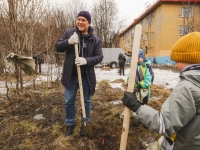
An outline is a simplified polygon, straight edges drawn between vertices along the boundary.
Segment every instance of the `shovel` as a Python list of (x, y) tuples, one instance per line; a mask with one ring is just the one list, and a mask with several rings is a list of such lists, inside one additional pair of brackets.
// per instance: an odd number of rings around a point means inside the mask
[[(86, 135), (87, 136), (91, 139), (93, 139), (92, 129), (90, 125), (88, 123), (87, 125), (86, 118), (86, 114), (85, 109), (84, 98), (83, 91), (82, 82), (81, 73), (80, 66), (77, 66), (78, 78), (80, 93), (81, 103), (82, 111), (83, 121), (84, 131)], [(76, 58), (79, 57), (78, 48), (78, 44), (75, 44), (75, 52)]]

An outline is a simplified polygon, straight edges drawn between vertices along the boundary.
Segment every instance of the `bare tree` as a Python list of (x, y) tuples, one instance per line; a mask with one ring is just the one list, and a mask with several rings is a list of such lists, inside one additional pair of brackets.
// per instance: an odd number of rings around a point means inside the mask
[(117, 15), (118, 10), (115, 2), (111, 0), (100, 0), (93, 4), (92, 9), (92, 24), (95, 29), (97, 36), (101, 38), (103, 43), (102, 47), (109, 47), (118, 46), (116, 42), (114, 44), (114, 42), (117, 38), (117, 36), (116, 36), (122, 28), (123, 25), (121, 20), (120, 22)]
[[(54, 57), (59, 58), (57, 57), (61, 55), (55, 55), (55, 44), (57, 40), (63, 33), (67, 28), (75, 27), (77, 18), (77, 13), (82, 10), (86, 10), (90, 11), (92, 18), (92, 24), (95, 30), (97, 35), (103, 40), (103, 47), (118, 47), (119, 42), (117, 41), (119, 40), (117, 35), (122, 27), (122, 21), (118, 21), (116, 4), (111, 0), (100, 0), (92, 6), (92, 12), (88, 7), (87, 3), (83, 0), (74, 0), (66, 1), (62, 2), (62, 5), (52, 5), (52, 0), (0, 0), (0, 30), (1, 34), (0, 45), (0, 58), (1, 62), (8, 54), (12, 52), (19, 55), (28, 56), (46, 56), (44, 57), (47, 61), (48, 65), (56, 62)], [(16, 80), (16, 88), (19, 95), (23, 90), (23, 73), (19, 66), (16, 64), (14, 73)], [(50, 66), (47, 73), (48, 77), (52, 77), (52, 71)], [(0, 66), (0, 71), (2, 72), (5, 65), (3, 62)], [(33, 83), (35, 86), (35, 78), (33, 78)], [(52, 81), (52, 78), (48, 78), (48, 81)], [(51, 63), (50, 60), (54, 60)], [(59, 67), (61, 66), (59, 61)]]
[[(41, 19), (43, 14), (44, 5), (39, 0), (2, 0), (1, 3), (0, 7), (1, 17), (3, 23), (1, 30), (3, 30), (5, 34), (4, 35), (6, 40), (3, 41), (3, 45), (7, 50), (5, 55), (6, 55), (11, 52), (13, 52), (19, 55), (22, 55), (31, 56), (39, 51), (38, 46), (42, 46), (44, 42), (40, 42), (40, 44), (37, 44), (36, 39), (40, 39), (38, 38), (42, 35), (37, 31), (42, 28), (41, 27)], [(15, 64), (15, 68), (16, 86), (17, 92), (19, 95), (19, 85), (20, 83), (21, 92), (23, 88), (23, 83), (22, 72), (17, 64), (16, 66)], [(36, 26), (40, 26), (37, 29)]]
[(57, 29), (61, 29), (63, 30), (59, 33), (60, 35), (63, 34), (63, 33), (66, 28), (70, 28), (75, 27), (77, 18), (77, 14), (82, 10), (86, 10), (88, 9), (84, 0), (68, 0), (70, 1), (65, 1), (61, 3), (63, 4), (57, 4), (57, 9), (54, 15), (56, 20)]

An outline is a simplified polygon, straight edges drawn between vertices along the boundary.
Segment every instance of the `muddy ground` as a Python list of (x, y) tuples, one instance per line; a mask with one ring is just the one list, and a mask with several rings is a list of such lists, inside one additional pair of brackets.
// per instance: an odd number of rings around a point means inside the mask
[[(114, 104), (110, 101), (119, 100), (123, 97), (123, 91), (119, 88), (113, 89), (107, 81), (97, 82), (98, 88), (92, 99), (91, 124), (94, 137), (92, 140), (87, 137), (80, 137), (79, 132), (81, 125), (80, 119), (81, 111), (79, 92), (77, 95), (76, 106), (77, 110), (76, 125), (73, 136), (65, 137), (65, 118), (63, 94), (63, 87), (60, 82), (52, 83), (50, 87), (47, 88), (47, 84), (43, 83), (39, 85), (36, 85), (36, 90), (33, 90), (32, 87), (26, 88), (25, 93), (18, 97), (15, 90), (10, 91), (9, 96), (10, 99), (6, 99), (0, 100), (0, 149), (4, 150), (11, 149), (49, 150), (102, 150), (102, 137), (105, 137), (104, 150), (118, 150), (120, 145), (121, 132), (123, 121), (119, 117), (124, 108), (123, 104)], [(145, 149), (145, 145), (157, 140), (160, 136), (141, 125), (134, 127), (130, 124), (130, 128), (128, 136), (127, 150), (141, 150)], [(150, 100), (148, 104), (159, 111), (162, 104), (170, 94), (171, 90), (164, 89), (164, 87), (152, 85), (151, 96), (160, 97), (160, 100)], [(33, 119), (36, 114), (43, 114), (43, 119), (39, 120)], [(113, 81), (120, 83), (126, 88), (122, 80)]]

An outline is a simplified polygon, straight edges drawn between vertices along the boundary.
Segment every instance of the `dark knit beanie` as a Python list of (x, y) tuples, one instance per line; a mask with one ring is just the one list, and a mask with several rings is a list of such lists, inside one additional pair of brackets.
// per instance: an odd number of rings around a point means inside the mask
[(198, 32), (192, 32), (180, 38), (173, 46), (171, 52), (171, 60), (175, 61), (175, 62), (192, 63), (190, 64), (200, 63), (200, 33)]
[(139, 49), (138, 57), (142, 58), (143, 60), (144, 58), (144, 51), (141, 49)]
[(77, 18), (80, 16), (85, 17), (88, 21), (90, 25), (91, 22), (91, 16), (89, 12), (87, 11), (80, 11), (77, 16)]

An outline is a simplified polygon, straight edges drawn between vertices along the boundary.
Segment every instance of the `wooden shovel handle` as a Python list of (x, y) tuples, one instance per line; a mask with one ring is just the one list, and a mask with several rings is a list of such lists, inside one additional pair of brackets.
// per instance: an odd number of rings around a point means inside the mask
[[(131, 61), (130, 72), (128, 84), (127, 92), (131, 92), (131, 94), (134, 90), (134, 86), (136, 73), (137, 62), (138, 58), (138, 53), (140, 46), (140, 41), (142, 29), (142, 27), (139, 23), (138, 25), (136, 25), (135, 29), (133, 45), (132, 52), (132, 57)], [(131, 111), (130, 110), (128, 107), (125, 107), (124, 112), (124, 117), (122, 131), (120, 147), (120, 150), (126, 150), (127, 141), (129, 128), (130, 118)]]
[[(85, 107), (84, 100), (83, 90), (82, 83), (81, 73), (80, 66), (77, 66), (78, 78), (80, 92), (81, 104), (82, 109), (83, 119), (87, 118), (86, 117)], [(79, 57), (78, 48), (78, 44), (75, 44), (75, 53), (77, 59)], [(86, 127), (86, 123), (84, 120), (84, 124)]]

